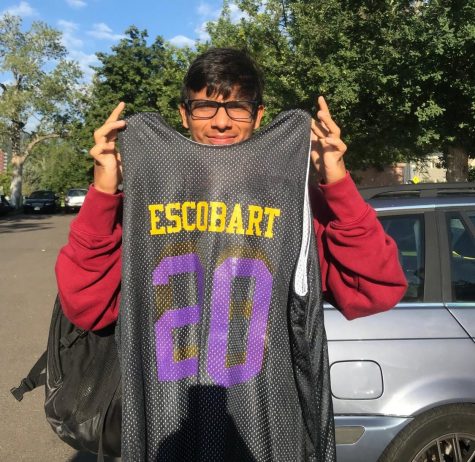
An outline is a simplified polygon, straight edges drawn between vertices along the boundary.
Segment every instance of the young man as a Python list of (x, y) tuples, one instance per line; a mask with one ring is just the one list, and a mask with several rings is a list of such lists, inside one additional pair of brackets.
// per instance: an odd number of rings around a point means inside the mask
[[(321, 185), (311, 185), (311, 198), (324, 297), (340, 309), (348, 319), (368, 315), (391, 308), (400, 300), (407, 284), (400, 267), (395, 243), (385, 234), (372, 209), (363, 201), (345, 168), (343, 156), (347, 148), (340, 137), (340, 130), (332, 119), (324, 98), (318, 100), (320, 110), (311, 125), (312, 163), (322, 179)], [(125, 122), (118, 119), (125, 106), (120, 102), (105, 124), (94, 133), (95, 145), (90, 152), (95, 160), (94, 184), (90, 189), (80, 213), (72, 225), (68, 244), (61, 250), (56, 268), (60, 296), (65, 313), (71, 321), (82, 328), (97, 330), (115, 321), (118, 316), (121, 285), (121, 216), (123, 195), (117, 191), (122, 178), (120, 154), (116, 150), (117, 132), (125, 127)], [(259, 126), (264, 110), (262, 102), (262, 82), (255, 64), (242, 52), (231, 49), (211, 49), (196, 59), (185, 76), (180, 111), (184, 127), (189, 129), (192, 140), (205, 145), (235, 144), (248, 139)]]
[[(390, 309), (399, 301), (406, 289), (406, 282), (399, 263), (396, 244), (384, 232), (374, 212), (362, 199), (345, 167), (343, 157), (346, 147), (340, 137), (340, 130), (332, 119), (323, 96), (318, 98), (320, 109), (312, 126), (312, 162), (323, 181), (319, 184), (311, 185), (311, 197), (320, 263), (324, 298), (341, 310), (348, 320)], [(118, 189), (121, 179), (120, 155), (116, 149), (117, 132), (125, 127), (125, 121), (118, 119), (125, 106), (121, 102), (107, 120), (94, 134), (95, 144), (90, 153), (95, 159), (94, 181), (79, 214), (72, 224), (68, 244), (60, 251), (56, 268), (59, 291), (64, 310), (71, 321), (83, 328), (97, 330), (117, 320), (120, 297), (121, 263), (121, 212), (123, 197)], [(244, 83), (237, 72), (242, 67), (253, 66), (238, 51), (215, 49), (204, 54), (192, 65), (184, 83), (183, 96), (189, 99), (202, 99), (214, 101), (233, 101)], [(258, 73), (251, 67), (252, 80), (246, 84), (252, 89), (251, 98), (259, 104), (252, 122), (230, 119), (224, 107), (219, 108), (213, 118), (206, 120), (192, 119), (184, 103), (180, 107), (183, 125), (190, 130), (192, 140), (206, 144), (238, 143), (252, 136), (253, 130), (259, 127), (264, 110), (262, 103), (262, 83)], [(194, 68), (200, 68), (201, 79), (193, 80)]]

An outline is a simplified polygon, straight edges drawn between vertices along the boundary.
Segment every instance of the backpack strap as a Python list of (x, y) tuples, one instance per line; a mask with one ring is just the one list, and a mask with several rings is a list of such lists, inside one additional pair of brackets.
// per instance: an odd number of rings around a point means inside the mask
[[(33, 366), (27, 376), (23, 379), (18, 387), (11, 388), (10, 391), (15, 398), (19, 401), (23, 400), (24, 394), (40, 386), (45, 385), (46, 379), (47, 350), (45, 351)], [(63, 336), (60, 340), (60, 348), (70, 348), (78, 339), (87, 335), (87, 331), (77, 328), (70, 333)]]
[[(103, 444), (105, 429), (106, 417), (115, 396), (115, 392), (114, 395), (110, 400), (106, 407), (103, 410), (100, 417), (99, 427), (100, 429), (100, 437), (98, 447), (97, 462), (105, 462), (104, 455), (104, 449)], [(120, 369), (114, 371), (116, 378), (116, 387), (120, 385), (121, 377)]]
[(101, 416), (101, 421), (100, 426), (101, 430), (100, 439), (98, 445), (98, 447), (97, 462), (104, 462), (103, 442), (104, 426), (105, 416)]
[(60, 348), (70, 348), (78, 339), (83, 337), (87, 335), (88, 331), (79, 328), (75, 328), (72, 332), (60, 338)]
[(27, 376), (23, 379), (18, 387), (13, 387), (10, 391), (15, 398), (19, 401), (23, 400), (23, 395), (28, 392), (40, 386), (45, 384), (46, 378), (46, 364), (47, 352), (45, 351), (37, 361), (31, 369)]

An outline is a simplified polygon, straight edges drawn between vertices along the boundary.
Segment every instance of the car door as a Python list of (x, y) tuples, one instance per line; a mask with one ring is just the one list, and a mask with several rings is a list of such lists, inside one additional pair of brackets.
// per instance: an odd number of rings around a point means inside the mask
[[(446, 208), (438, 212), (438, 225), (443, 235), (441, 242), (442, 265), (446, 269), (443, 273), (443, 295), (446, 306), (450, 312), (471, 338), (475, 341), (475, 207), (458, 207)], [(475, 361), (475, 357), (471, 359)]]

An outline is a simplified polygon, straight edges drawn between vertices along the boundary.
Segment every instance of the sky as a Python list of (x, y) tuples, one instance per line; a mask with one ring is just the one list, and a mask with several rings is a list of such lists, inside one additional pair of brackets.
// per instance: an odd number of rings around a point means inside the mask
[[(33, 21), (42, 21), (63, 33), (63, 42), (69, 52), (69, 58), (78, 62), (85, 75), (86, 81), (90, 79), (93, 72), (89, 66), (98, 64), (95, 53), (99, 51), (106, 52), (121, 39), (123, 33), (131, 25), (147, 30), (151, 41), (158, 35), (178, 46), (193, 46), (197, 39), (206, 40), (207, 36), (205, 28), (206, 22), (218, 19), (222, 6), (223, 0), (134, 0), (125, 2), (117, 0), (0, 0), (0, 17), (7, 12), (23, 17), (23, 29), (27, 30)], [(232, 16), (236, 21), (241, 14), (235, 5), (230, 4)]]

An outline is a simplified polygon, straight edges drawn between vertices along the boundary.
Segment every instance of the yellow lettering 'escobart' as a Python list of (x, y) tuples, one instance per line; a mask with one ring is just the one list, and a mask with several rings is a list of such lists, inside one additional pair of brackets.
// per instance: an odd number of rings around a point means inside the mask
[(197, 230), (201, 232), (209, 232), (233, 234), (263, 237), (273, 239), (277, 219), (281, 216), (281, 210), (277, 208), (265, 207), (255, 204), (244, 206), (238, 203), (230, 206), (220, 201), (201, 201), (197, 202), (191, 201), (175, 202), (164, 204), (152, 204), (147, 207), (150, 213), (150, 235), (156, 235), (169, 234), (183, 232), (191, 232)]

